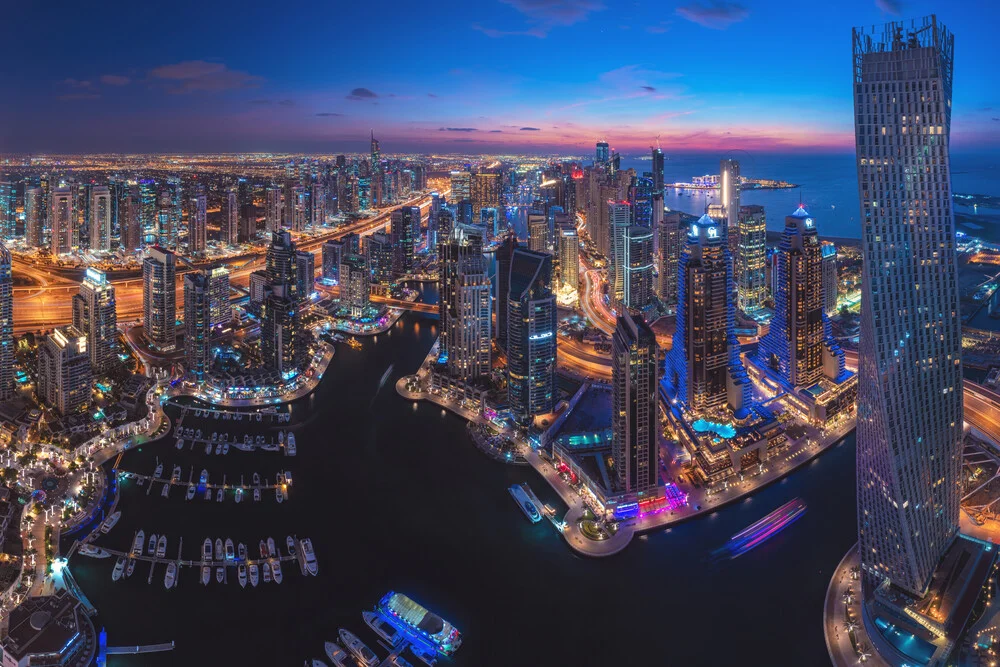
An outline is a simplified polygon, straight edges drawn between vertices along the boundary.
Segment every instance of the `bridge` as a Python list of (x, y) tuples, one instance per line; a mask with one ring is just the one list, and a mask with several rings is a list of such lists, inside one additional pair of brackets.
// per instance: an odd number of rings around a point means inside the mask
[(390, 307), (428, 314), (439, 315), (439, 306), (436, 304), (431, 304), (420, 302), (407, 301), (378, 295), (371, 295), (370, 300), (374, 303), (380, 303)]

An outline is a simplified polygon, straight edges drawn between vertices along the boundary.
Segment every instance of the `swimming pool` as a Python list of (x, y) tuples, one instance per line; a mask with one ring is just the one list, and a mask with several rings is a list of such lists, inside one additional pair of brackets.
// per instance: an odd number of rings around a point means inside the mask
[(883, 637), (897, 650), (904, 655), (922, 665), (926, 665), (930, 660), (936, 649), (934, 645), (892, 624), (880, 617), (876, 617), (875, 623)]
[(728, 439), (736, 436), (736, 431), (731, 425), (712, 422), (702, 419), (698, 419), (692, 423), (692, 427), (696, 433), (704, 433), (711, 432), (722, 438)]

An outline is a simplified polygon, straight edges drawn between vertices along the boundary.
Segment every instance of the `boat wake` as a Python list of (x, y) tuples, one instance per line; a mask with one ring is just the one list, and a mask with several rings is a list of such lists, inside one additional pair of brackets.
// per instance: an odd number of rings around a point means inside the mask
[(380, 392), (388, 381), (394, 369), (394, 364), (390, 364), (382, 376), (379, 382), (378, 386), (370, 404), (370, 410), (373, 406), (375, 400)]
[(731, 537), (727, 543), (710, 553), (710, 561), (716, 562), (735, 558), (744, 554), (763, 543), (799, 519), (806, 512), (806, 504), (801, 499), (797, 498), (783, 505), (766, 516)]

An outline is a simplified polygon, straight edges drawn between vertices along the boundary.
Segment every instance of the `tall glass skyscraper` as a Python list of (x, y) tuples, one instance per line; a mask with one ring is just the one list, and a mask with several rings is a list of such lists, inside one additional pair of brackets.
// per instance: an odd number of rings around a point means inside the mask
[(887, 580), (918, 597), (928, 590), (933, 572), (958, 531), (962, 430), (963, 426), (961, 342), (949, 156), (954, 41), (951, 33), (932, 16), (910, 23), (890, 23), (870, 30), (853, 30), (856, 148), (864, 263), (859, 366), (857, 449), (858, 520), (861, 563), (870, 583)]
[(612, 426), (612, 452), (615, 463), (616, 491), (628, 493), (644, 493), (656, 490), (658, 483), (658, 442), (659, 424), (657, 383), (658, 377), (658, 348), (654, 334), (643, 318), (624, 312), (618, 318), (612, 341), (612, 375), (613, 397)]
[(518, 247), (513, 252), (510, 264), (507, 325), (508, 399), (512, 415), (520, 424), (529, 424), (536, 415), (550, 412), (555, 408), (556, 390), (555, 378), (557, 346), (556, 339), (557, 314), (556, 301), (552, 289), (552, 256)]
[(439, 309), (441, 332), (439, 342), (440, 352), (444, 357), (448, 375), (463, 382), (471, 383), (489, 375), (491, 371), (491, 325), (492, 319), (491, 284), (487, 261), (483, 253), (483, 238), (478, 228), (458, 224), (450, 236), (439, 244), (438, 251), (440, 268), (439, 289)]
[(766, 267), (766, 217), (764, 207), (759, 205), (740, 206), (737, 225), (737, 252), (734, 258), (739, 308), (744, 312), (750, 314), (762, 309), (767, 296)]

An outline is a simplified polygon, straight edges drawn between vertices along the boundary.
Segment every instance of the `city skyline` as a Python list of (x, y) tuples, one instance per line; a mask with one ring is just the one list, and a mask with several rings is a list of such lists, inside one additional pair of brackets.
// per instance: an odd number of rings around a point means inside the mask
[[(622, 154), (643, 152), (659, 138), (666, 151), (851, 151), (853, 126), (843, 54), (849, 28), (938, 12), (939, 18), (967, 37), (956, 56), (954, 149), (980, 150), (1000, 144), (997, 75), (989, 65), (1000, 57), (988, 29), (1000, 16), (1000, 9), (981, 2), (940, 8), (925, 2), (857, 0), (835, 8), (810, 8), (791, 3), (681, 1), (667, 6), (616, 7), (596, 1), (491, 0), (473, 8), (442, 5), (433, 14), (411, 13), (399, 5), (375, 16), (363, 5), (348, 5), (302, 22), (297, 15), (229, 5), (203, 6), (181, 1), (169, 14), (112, 3), (104, 9), (117, 17), (112, 23), (83, 8), (66, 7), (65, 21), (47, 22), (25, 2), (9, 8), (8, 21), (23, 28), (13, 31), (7, 47), (14, 52), (29, 51), (42, 39), (52, 47), (35, 52), (30, 67), (7, 68), (0, 78), (5, 90), (16, 90), (18, 103), (0, 109), (0, 153), (269, 151), (274, 152), (364, 151), (370, 128), (397, 152), (566, 152), (605, 138)], [(452, 56), (435, 49), (371, 49), (381, 35), (401, 32), (447, 35)], [(272, 58), (272, 49), (247, 45), (299, 43)], [(720, 49), (751, 55), (738, 61), (720, 54)], [(620, 48), (587, 48), (605, 41)], [(808, 46), (801, 46), (798, 34), (809, 34)]]

